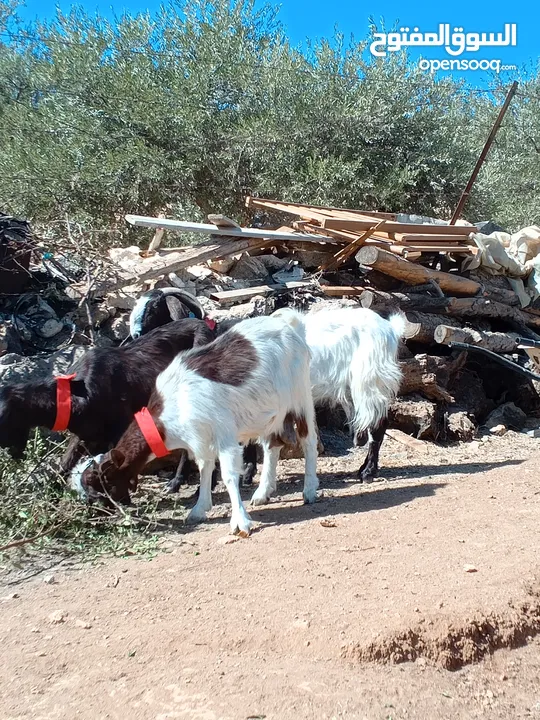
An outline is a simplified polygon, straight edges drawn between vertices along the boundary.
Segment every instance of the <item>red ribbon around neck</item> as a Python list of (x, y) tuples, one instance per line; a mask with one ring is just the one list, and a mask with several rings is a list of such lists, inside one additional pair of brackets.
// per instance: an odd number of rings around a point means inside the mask
[(170, 451), (167, 448), (156, 426), (152, 416), (146, 407), (144, 407), (134, 415), (135, 419), (143, 435), (153, 454), (158, 458), (168, 455)]
[(209, 329), (213, 331), (216, 327), (216, 321), (213, 320), (208, 317), (206, 317), (205, 316), (204, 321), (207, 325), (209, 328)]
[(57, 386), (56, 399), (56, 417), (55, 422), (52, 428), (53, 431), (64, 431), (68, 429), (71, 413), (72, 404), (71, 385), (71, 380), (75, 378), (76, 374), (65, 375), (57, 376), (56, 381)]

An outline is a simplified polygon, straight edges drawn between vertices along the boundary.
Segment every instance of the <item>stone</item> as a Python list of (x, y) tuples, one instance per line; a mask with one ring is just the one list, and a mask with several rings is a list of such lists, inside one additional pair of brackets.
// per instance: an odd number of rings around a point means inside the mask
[(64, 328), (64, 324), (53, 318), (49, 318), (38, 330), (38, 333), (45, 338), (49, 338), (53, 337), (61, 332)]
[(507, 433), (508, 430), (504, 424), (500, 424), (494, 426), (489, 429), (489, 432), (494, 435), (501, 436)]
[(527, 421), (527, 416), (525, 412), (518, 407), (512, 402), (507, 402), (500, 406), (490, 413), (485, 422), (485, 426), (489, 429), (499, 425), (504, 425), (507, 427), (517, 430), (521, 430), (525, 425)]
[(450, 439), (465, 442), (469, 442), (476, 436), (476, 426), (465, 411), (458, 410), (458, 411), (448, 413), (447, 426), (447, 431)]

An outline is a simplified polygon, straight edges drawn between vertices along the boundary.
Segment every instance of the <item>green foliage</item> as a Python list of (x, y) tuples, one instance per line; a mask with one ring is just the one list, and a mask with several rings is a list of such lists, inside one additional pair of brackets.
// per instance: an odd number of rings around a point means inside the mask
[[(338, 38), (313, 44), (305, 54), (290, 47), (272, 7), (257, 8), (252, 0), (188, 0), (171, 2), (155, 14), (125, 15), (111, 22), (76, 8), (48, 23), (22, 26), (15, 4), (0, 2), (0, 197), (3, 208), (43, 222), (68, 216), (86, 227), (123, 227), (124, 213), (156, 214), (161, 211), (195, 219), (216, 210), (242, 217), (244, 195), (251, 193), (298, 201), (450, 216), (493, 122), (504, 92), (476, 93), (452, 77), (438, 80), (408, 64), (405, 57), (374, 59), (365, 52), (365, 44)], [(472, 219), (492, 217), (513, 227), (536, 221), (539, 207), (535, 166), (539, 143), (539, 80), (529, 78), (514, 102), (465, 212)]]
[(155, 501), (151, 499), (144, 500), (128, 514), (105, 513), (99, 509), (88, 508), (74, 493), (67, 489), (57, 470), (57, 460), (63, 448), (46, 438), (37, 430), (27, 448), (25, 460), (21, 462), (13, 462), (5, 452), (0, 450), (0, 548), (8, 545), (13, 546), (0, 553), (0, 558), (7, 560), (15, 554), (38, 547), (55, 554), (84, 554), (88, 559), (104, 553), (133, 554), (154, 549), (156, 545)]

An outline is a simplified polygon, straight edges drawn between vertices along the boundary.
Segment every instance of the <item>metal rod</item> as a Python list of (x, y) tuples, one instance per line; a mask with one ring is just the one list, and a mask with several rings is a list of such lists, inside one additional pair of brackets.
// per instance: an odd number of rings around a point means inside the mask
[(450, 225), (454, 225), (458, 219), (469, 196), (484, 161), (493, 142), (512, 99), (516, 92), (518, 86), (518, 82), (514, 81), (509, 91), (502, 107), (472, 173), (449, 223)]
[(469, 351), (475, 351), (485, 355), (506, 366), (518, 373), (536, 380), (540, 380), (540, 375), (536, 374), (512, 361), (502, 357), (498, 354), (484, 348), (466, 343), (456, 342), (450, 342), (447, 347), (461, 349)]

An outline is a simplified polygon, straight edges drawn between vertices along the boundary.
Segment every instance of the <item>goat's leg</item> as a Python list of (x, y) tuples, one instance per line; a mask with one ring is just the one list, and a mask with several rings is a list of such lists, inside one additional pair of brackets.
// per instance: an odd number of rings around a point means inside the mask
[(86, 450), (83, 443), (79, 439), (77, 436), (73, 435), (69, 441), (68, 445), (60, 461), (61, 468), (62, 472), (67, 473), (72, 470), (82, 456), (86, 454)]
[(243, 455), (244, 469), (240, 479), (240, 483), (242, 487), (252, 486), (254, 477), (257, 471), (257, 445), (251, 442), (243, 448)]
[(257, 489), (251, 499), (251, 505), (256, 506), (266, 504), (271, 496), (275, 491), (277, 487), (277, 480), (276, 476), (277, 470), (277, 466), (280, 456), (281, 446), (271, 446), (270, 442), (268, 438), (262, 438), (261, 443), (263, 448), (264, 458), (260, 481)]
[(239, 480), (242, 461), (242, 450), (240, 446), (236, 444), (235, 445), (220, 452), (219, 457), (222, 479), (227, 489), (231, 501), (232, 511), (230, 525), (232, 533), (250, 534), (253, 526), (252, 521), (243, 504), (239, 489)]
[(315, 417), (313, 405), (311, 406), (305, 409), (305, 417), (307, 428), (307, 434), (304, 434), (304, 429), (302, 423), (297, 422), (297, 431), (303, 448), (305, 460), (305, 474), (303, 494), (305, 504), (311, 504), (316, 501), (319, 484), (317, 473), (318, 444)]
[(190, 462), (187, 456), (187, 452), (182, 451), (178, 465), (174, 476), (167, 485), (167, 492), (171, 494), (178, 493), (181, 485), (185, 484), (189, 471)]
[(200, 477), (200, 482), (199, 495), (196, 503), (188, 515), (187, 520), (188, 523), (195, 523), (204, 521), (206, 518), (206, 514), (212, 507), (212, 496), (211, 491), (212, 473), (215, 467), (215, 459), (204, 459), (198, 461)]
[(388, 421), (385, 417), (375, 429), (370, 429), (369, 433), (370, 437), (367, 455), (365, 460), (359, 470), (358, 475), (361, 482), (370, 482), (377, 476), (378, 472), (379, 451), (383, 441), (385, 432), (388, 426)]

